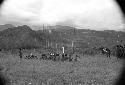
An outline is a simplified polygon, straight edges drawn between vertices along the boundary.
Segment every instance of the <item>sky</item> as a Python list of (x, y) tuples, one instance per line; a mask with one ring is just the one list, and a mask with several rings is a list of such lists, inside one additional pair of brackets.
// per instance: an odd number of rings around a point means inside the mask
[(3, 4), (0, 10), (0, 24), (8, 24), (10, 23), (15, 25), (19, 25), (23, 24), (39, 26), (43, 25), (59, 25), (57, 24), (64, 25), (71, 25), (81, 29), (85, 29), (102, 30), (119, 30), (124, 29), (124, 22), (123, 17), (121, 11), (118, 6), (114, 1), (115, 0), (19, 0), (6, 0)]

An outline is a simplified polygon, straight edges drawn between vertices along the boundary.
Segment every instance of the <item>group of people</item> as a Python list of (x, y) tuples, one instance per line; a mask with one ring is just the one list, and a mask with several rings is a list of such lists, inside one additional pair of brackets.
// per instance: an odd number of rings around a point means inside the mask
[[(115, 45), (114, 47), (115, 51), (115, 55), (117, 58), (121, 58), (124, 59), (125, 57), (125, 45)], [(106, 54), (108, 58), (109, 57), (110, 59), (111, 51), (109, 48), (105, 47), (104, 48), (103, 46), (98, 49), (100, 50), (102, 54)]]
[(69, 62), (74, 61), (78, 61), (78, 58), (81, 58), (77, 55), (73, 56), (72, 54), (68, 54), (64, 53), (61, 54), (57, 53), (52, 53), (48, 54), (41, 54), (43, 55), (39, 58), (45, 60), (59, 61), (63, 61), (61, 62), (68, 61)]
[[(76, 60), (77, 61), (79, 56), (77, 54), (73, 59), (72, 55), (74, 54), (69, 54), (61, 53), (63, 54), (55, 53), (50, 53), (48, 54), (42, 54), (40, 58), (40, 59), (47, 60), (51, 60), (55, 61), (59, 60), (64, 61), (71, 61)], [(116, 45), (114, 46), (115, 52), (115, 56), (118, 58), (124, 58), (125, 56), (125, 45)], [(109, 48), (101, 46), (101, 47), (98, 48), (98, 49), (102, 54), (106, 54), (107, 57), (112, 58), (110, 57), (111, 55), (111, 50)], [(28, 59), (37, 59), (39, 58), (31, 53), (31, 54), (25, 57)], [(22, 50), (20, 47), (19, 51), (19, 55), (21, 59), (23, 57), (22, 54), (23, 56)]]
[[(59, 61), (70, 61), (68, 62), (73, 61), (78, 61), (78, 58), (80, 58), (78, 55), (72, 56), (74, 54), (70, 54), (62, 53), (63, 54), (55, 53), (50, 53), (52, 52), (45, 54), (41, 54), (41, 56), (39, 57), (35, 55), (34, 56), (31, 52), (27, 57), (26, 55), (25, 59), (35, 59), (46, 60)], [(19, 54), (20, 58), (24, 58), (23, 57), (22, 49), (19, 49)]]
[(125, 56), (125, 45), (116, 45), (116, 54), (117, 58), (123, 58), (124, 60)]
[(106, 56), (110, 58), (111, 52), (109, 48), (101, 46), (100, 48), (99, 46), (99, 52), (100, 50), (102, 54), (106, 54)]

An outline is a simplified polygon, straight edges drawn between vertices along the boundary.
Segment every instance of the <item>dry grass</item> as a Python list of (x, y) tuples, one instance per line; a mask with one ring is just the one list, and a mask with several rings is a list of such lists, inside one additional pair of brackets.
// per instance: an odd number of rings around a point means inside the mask
[(86, 55), (81, 57), (78, 62), (57, 62), (41, 60), (28, 60), (24, 59), (20, 60), (17, 55), (14, 55), (14, 56), (10, 54), (0, 53), (0, 61), (1, 73), (6, 77), (4, 78), (9, 78), (9, 81), (11, 85), (112, 85), (113, 83), (118, 77), (121, 71), (123, 64), (123, 60), (117, 60), (115, 57), (111, 56), (111, 59), (110, 59), (105, 56), (100, 55), (92, 56), (88, 56)]

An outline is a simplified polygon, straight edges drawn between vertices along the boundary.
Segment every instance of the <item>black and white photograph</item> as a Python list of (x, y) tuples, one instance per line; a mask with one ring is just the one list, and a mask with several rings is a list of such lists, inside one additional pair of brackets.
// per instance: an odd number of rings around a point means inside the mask
[(1, 0), (0, 3), (0, 85), (124, 85), (125, 79), (125, 17), (124, 0)]

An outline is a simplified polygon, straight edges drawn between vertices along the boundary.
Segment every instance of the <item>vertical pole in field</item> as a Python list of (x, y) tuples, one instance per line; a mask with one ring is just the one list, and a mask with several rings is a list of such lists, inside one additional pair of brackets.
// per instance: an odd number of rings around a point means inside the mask
[(62, 47), (63, 51), (63, 55), (64, 53), (64, 47)]
[(48, 47), (48, 42), (46, 38), (46, 50)]
[(50, 45), (51, 49), (53, 46), (51, 45), (53, 45), (51, 41)]
[(118, 38), (117, 43), (120, 44), (119, 41), (119, 37), (120, 37), (118, 33)]
[(49, 46), (49, 40), (48, 42), (48, 48)]
[(72, 51), (74, 54), (74, 41), (72, 41)]
[(56, 50), (57, 48), (57, 42), (56, 44)]
[[(45, 35), (45, 47), (47, 50), (47, 40)], [(44, 34), (45, 32), (45, 31), (44, 27), (45, 29), (44, 25), (43, 23), (43, 28), (42, 29)]]
[[(72, 42), (72, 51), (74, 55), (74, 39)], [(73, 34), (75, 37), (75, 29), (73, 25), (74, 31), (73, 29)]]

